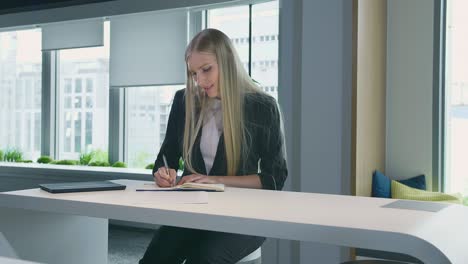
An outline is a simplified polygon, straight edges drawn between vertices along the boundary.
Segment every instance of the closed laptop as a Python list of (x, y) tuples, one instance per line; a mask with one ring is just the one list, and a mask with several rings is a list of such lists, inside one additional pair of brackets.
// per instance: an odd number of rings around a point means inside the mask
[(89, 182), (75, 182), (63, 183), (41, 184), (39, 185), (41, 189), (51, 193), (59, 193), (80, 192), (100, 191), (115, 190), (123, 190), (127, 187), (124, 185), (118, 184), (108, 181), (93, 181)]

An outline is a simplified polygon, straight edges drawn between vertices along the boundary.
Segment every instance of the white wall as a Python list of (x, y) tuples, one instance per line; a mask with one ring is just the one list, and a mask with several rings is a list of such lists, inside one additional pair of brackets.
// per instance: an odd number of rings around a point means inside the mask
[(434, 1), (422, 0), (392, 0), (388, 2), (387, 49), (387, 116), (386, 131), (387, 135), (386, 144), (386, 174), (397, 179), (412, 177), (421, 174), (425, 174), (427, 180), (432, 179), (432, 128), (433, 54), (433, 29)]

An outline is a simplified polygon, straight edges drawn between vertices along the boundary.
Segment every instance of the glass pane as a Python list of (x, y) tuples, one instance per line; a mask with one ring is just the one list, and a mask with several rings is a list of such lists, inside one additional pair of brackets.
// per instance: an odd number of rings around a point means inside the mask
[(81, 78), (76, 78), (75, 81), (75, 93), (81, 93), (82, 89), (82, 85)]
[(446, 47), (446, 71), (445, 75), (446, 81), (445, 85), (446, 89), (446, 121), (445, 162), (446, 166), (445, 177), (445, 192), (460, 192), (468, 195), (468, 163), (466, 159), (468, 151), (468, 76), (467, 72), (468, 66), (468, 18), (465, 11), (468, 10), (468, 1), (462, 0), (452, 0), (447, 2)]
[(8, 149), (17, 149), (23, 152), (23, 159), (35, 160), (40, 156), (41, 94), (42, 57), (41, 48), (41, 32), (38, 28), (33, 30), (28, 30), (5, 32), (0, 33), (0, 142), (0, 148), (4, 151)]
[(183, 84), (175, 86), (139, 87), (126, 88), (126, 93), (127, 99), (126, 120), (125, 124), (126, 128), (126, 154), (128, 166), (135, 168), (143, 168), (147, 165), (154, 162), (165, 136), (168, 119), (174, 95), (176, 91), (184, 88)]
[(85, 132), (86, 130), (85, 139), (85, 145), (87, 146), (92, 144), (92, 138), (93, 132), (92, 134), (93, 129), (92, 124), (93, 126), (93, 114), (92, 112), (88, 112), (86, 113), (86, 117)]
[(109, 69), (109, 34), (110, 30), (109, 23), (105, 21), (104, 26), (104, 46), (102, 47), (61, 50), (59, 58), (59, 70), (58, 74), (59, 82), (59, 109), (58, 113), (59, 121), (59, 134), (57, 138), (59, 147), (58, 159), (78, 159), (80, 154), (93, 150), (101, 150), (107, 152), (108, 146), (108, 139)]
[(86, 81), (86, 92), (88, 93), (92, 93), (93, 91), (93, 80), (89, 78), (87, 78)]
[(72, 93), (72, 80), (70, 79), (65, 79), (64, 82), (64, 91), (67, 95), (68, 94)]
[(237, 7), (233, 7), (223, 8), (208, 10), (208, 28), (215, 28), (225, 33), (232, 41), (246, 70), (248, 70), (249, 56), (249, 6), (239, 6)]
[(252, 5), (252, 72), (251, 74), (252, 78), (258, 82), (264, 91), (268, 93), (277, 99), (278, 95), (278, 43), (279, 21), (279, 12), (278, 1), (275, 1)]

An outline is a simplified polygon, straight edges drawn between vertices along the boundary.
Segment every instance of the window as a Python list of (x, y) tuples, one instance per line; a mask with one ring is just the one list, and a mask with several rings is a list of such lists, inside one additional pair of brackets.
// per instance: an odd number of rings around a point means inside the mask
[(82, 144), (81, 137), (82, 129), (81, 131), (82, 123), (81, 112), (75, 112), (74, 115), (75, 115), (74, 122), (75, 122), (74, 126), (75, 130), (74, 135), (75, 143), (74, 141), (75, 151), (76, 152), (80, 153)]
[[(251, 63), (251, 77), (263, 87), (262, 89), (266, 91), (277, 100), (277, 89), (264, 88), (278, 85), (278, 43), (279, 21), (279, 10), (278, 1), (273, 1), (252, 5), (252, 35), (249, 37), (249, 6), (240, 6), (223, 8), (208, 10), (208, 27), (212, 28), (216, 28), (224, 32), (231, 38), (245, 68), (249, 69), (249, 63)], [(252, 47), (249, 46), (249, 39), (252, 38)], [(251, 51), (251, 62), (249, 59), (249, 48)]]
[(34, 88), (34, 95), (31, 97), (34, 98), (34, 109), (41, 109), (41, 104), (42, 86), (40, 81), (38, 80), (36, 80)]
[(261, 42), (252, 43), (252, 61), (260, 61), (260, 67), (252, 67), (251, 77), (264, 86), (273, 87), (265, 90), (276, 99), (278, 98), (278, 94), (277, 89), (271, 89), (278, 86), (278, 47), (279, 49), (278, 39), (273, 37), (278, 35), (279, 29), (279, 10), (278, 1), (273, 1), (252, 5), (252, 36), (260, 38)]
[(85, 131), (85, 145), (87, 146), (92, 145), (93, 140), (92, 142), (93, 128), (93, 113), (91, 112), (86, 112), (86, 116)]
[(72, 103), (71, 96), (66, 96), (64, 100), (65, 100), (64, 103), (64, 107), (68, 109), (71, 108), (72, 108)]
[(76, 109), (80, 109), (82, 105), (82, 97), (80, 96), (75, 96), (74, 102), (74, 106)]
[(78, 79), (75, 79), (75, 93), (81, 93), (82, 89), (82, 85), (81, 85), (82, 83), (80, 78), (76, 78)]
[(41, 33), (39, 29), (5, 32), (0, 32), (0, 103), (0, 149), (14, 148), (22, 151), (24, 160), (35, 160), (40, 156), (41, 144), (40, 137), (41, 119), (40, 121), (42, 94), (41, 88), (42, 72)]
[(105, 21), (104, 28), (104, 46), (100, 47), (73, 49), (63, 50), (59, 51), (58, 74), (59, 83), (58, 96), (59, 107), (58, 111), (59, 133), (57, 139), (59, 148), (58, 159), (78, 159), (80, 153), (88, 152), (92, 150), (98, 150), (107, 151), (108, 144), (109, 80), (109, 24)]
[(446, 95), (445, 102), (446, 107), (445, 112), (446, 119), (445, 130), (445, 174), (444, 184), (446, 192), (460, 192), (464, 194), (468, 194), (468, 164), (466, 160), (468, 148), (468, 77), (467, 73), (468, 65), (468, 18), (465, 11), (468, 10), (468, 2), (464, 0), (447, 0), (446, 29), (445, 95)]
[[(245, 45), (244, 40), (248, 44), (249, 32), (249, 6), (234, 6), (236, 7), (231, 7), (215, 9), (208, 10), (208, 27), (218, 29), (222, 31), (231, 38), (242, 63), (244, 64), (249, 63), (249, 45)], [(235, 38), (239, 38), (240, 41), (233, 41)]]
[(87, 78), (86, 81), (86, 92), (88, 93), (92, 93), (93, 91), (93, 80), (91, 78)]
[(126, 134), (126, 160), (128, 167), (137, 168), (143, 168), (147, 165), (154, 162), (165, 136), (168, 118), (173, 98), (177, 90), (183, 89), (185, 85), (177, 85), (173, 86), (143, 87), (134, 87), (126, 88), (125, 94), (127, 103), (126, 108), (126, 116), (125, 120)]
[(93, 106), (93, 101), (91, 96), (86, 96), (86, 108), (92, 108)]
[(72, 93), (72, 80), (68, 78), (64, 80), (64, 91), (67, 95), (68, 94)]

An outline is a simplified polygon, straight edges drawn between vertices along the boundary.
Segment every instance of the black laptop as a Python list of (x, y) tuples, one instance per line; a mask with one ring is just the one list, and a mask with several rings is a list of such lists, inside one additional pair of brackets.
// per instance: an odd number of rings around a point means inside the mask
[(124, 185), (118, 184), (108, 181), (93, 181), (89, 182), (77, 182), (61, 183), (43, 184), (39, 184), (41, 189), (51, 193), (60, 193), (81, 192), (99, 191), (118, 190), (123, 190), (127, 187)]

